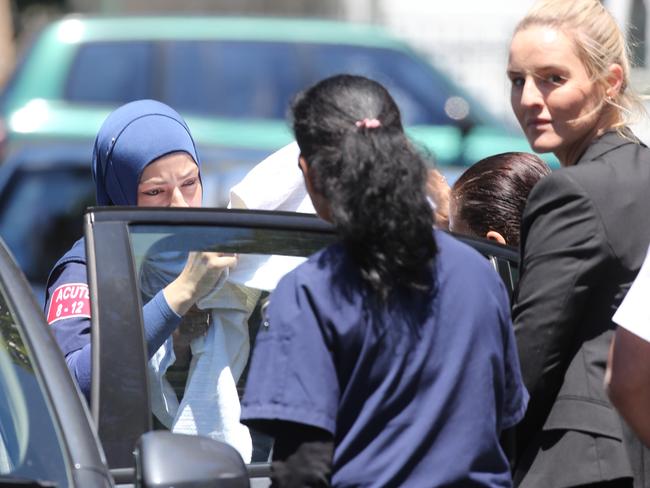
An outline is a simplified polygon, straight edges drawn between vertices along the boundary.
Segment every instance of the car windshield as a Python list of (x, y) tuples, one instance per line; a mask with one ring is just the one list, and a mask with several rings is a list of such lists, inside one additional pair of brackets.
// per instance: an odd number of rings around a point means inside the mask
[(29, 480), (39, 480), (45, 486), (69, 486), (68, 476), (60, 442), (36, 374), (30, 351), (23, 339), (19, 324), (7, 301), (3, 283), (0, 292), (0, 485), (5, 486), (23, 480), (26, 487)]
[(385, 48), (336, 44), (210, 40), (206, 41), (134, 41), (86, 43), (80, 46), (67, 82), (66, 98), (72, 101), (116, 104), (142, 98), (160, 99), (184, 113), (195, 113), (228, 118), (285, 119), (290, 100), (297, 92), (330, 75), (345, 73), (365, 75), (378, 81), (387, 87), (399, 105), (405, 125), (434, 124), (456, 124), (455, 120), (467, 117), (474, 121), (483, 121), (485, 114), (474, 113), (466, 101), (454, 97), (460, 96), (449, 82), (420, 59), (401, 51)]

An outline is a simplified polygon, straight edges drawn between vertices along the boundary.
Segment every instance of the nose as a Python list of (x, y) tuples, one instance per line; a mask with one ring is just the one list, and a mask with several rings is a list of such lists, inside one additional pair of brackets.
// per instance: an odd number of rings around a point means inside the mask
[(531, 76), (527, 76), (524, 82), (521, 92), (521, 96), (520, 101), (521, 105), (525, 107), (529, 107), (538, 106), (542, 104), (543, 98), (535, 79)]
[(169, 207), (190, 207), (186, 201), (180, 188), (179, 187), (175, 187), (172, 193), (170, 204)]

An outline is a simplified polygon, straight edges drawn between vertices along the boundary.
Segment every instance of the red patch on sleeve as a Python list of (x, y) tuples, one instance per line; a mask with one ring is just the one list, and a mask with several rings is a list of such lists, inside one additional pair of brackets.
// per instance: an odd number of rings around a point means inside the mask
[(88, 285), (84, 283), (69, 283), (60, 286), (52, 293), (47, 314), (47, 323), (51, 324), (59, 320), (73, 318), (90, 318), (90, 306)]

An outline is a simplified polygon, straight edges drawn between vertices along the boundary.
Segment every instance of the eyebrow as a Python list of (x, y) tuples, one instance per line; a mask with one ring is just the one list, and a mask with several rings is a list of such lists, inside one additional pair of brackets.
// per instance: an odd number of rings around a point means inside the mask
[[(163, 177), (155, 176), (148, 179), (139, 181), (139, 184), (164, 184), (167, 182)], [(198, 167), (191, 169), (184, 174), (178, 179), (183, 180), (193, 177), (198, 177), (199, 172)]]
[(549, 64), (550, 65), (545, 65), (538, 68), (537, 70), (541, 71), (552, 70), (563, 71), (567, 71), (567, 68), (559, 65)]
[[(565, 72), (569, 70), (565, 67), (559, 65), (549, 64), (548, 65), (540, 66), (535, 69), (535, 71), (561, 71)], [(530, 70), (514, 69), (508, 68), (506, 73), (520, 73), (527, 72)]]
[(192, 168), (179, 178), (183, 180), (189, 178), (189, 177), (198, 176), (198, 166), (195, 166), (197, 167)]

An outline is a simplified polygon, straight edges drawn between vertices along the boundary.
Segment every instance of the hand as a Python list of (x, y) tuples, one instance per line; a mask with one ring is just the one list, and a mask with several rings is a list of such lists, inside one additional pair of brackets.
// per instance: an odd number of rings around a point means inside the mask
[(434, 213), (437, 228), (444, 229), (449, 229), (449, 202), (451, 189), (444, 176), (437, 169), (430, 169), (426, 184), (427, 195), (434, 203), (436, 207)]
[(198, 309), (194, 304), (183, 317), (179, 325), (172, 335), (173, 339), (173, 344), (176, 360), (174, 364), (177, 366), (188, 366), (191, 358), (190, 344), (194, 339), (205, 335), (210, 327), (210, 312)]
[(215, 286), (224, 270), (236, 265), (238, 259), (236, 255), (216, 252), (190, 252), (185, 266), (179, 276), (163, 290), (164, 296), (169, 306), (179, 315), (183, 315), (201, 298), (209, 293)]
[(178, 342), (180, 344), (188, 345), (196, 338), (205, 335), (210, 325), (210, 313), (207, 311), (198, 309), (197, 305), (193, 305), (183, 317), (178, 327), (174, 332), (174, 343)]

